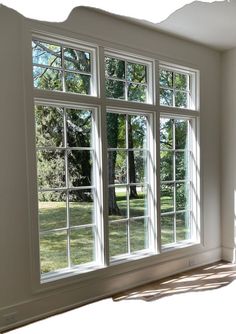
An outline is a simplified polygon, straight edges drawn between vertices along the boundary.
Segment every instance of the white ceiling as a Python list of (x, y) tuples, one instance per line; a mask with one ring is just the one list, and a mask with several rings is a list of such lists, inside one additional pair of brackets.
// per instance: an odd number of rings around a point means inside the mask
[(154, 25), (160, 29), (185, 38), (199, 42), (220, 50), (224, 50), (236, 47), (236, 0), (230, 0), (230, 1), (207, 3), (199, 1), (194, 1), (193, 3), (186, 5), (169, 16), (169, 17), (161, 23)]

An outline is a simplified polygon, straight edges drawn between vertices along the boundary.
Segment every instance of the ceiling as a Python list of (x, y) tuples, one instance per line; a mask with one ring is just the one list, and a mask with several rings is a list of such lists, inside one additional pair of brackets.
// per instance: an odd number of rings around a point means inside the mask
[(236, 0), (227, 0), (229, 1), (208, 3), (198, 1), (194, 1), (193, 3), (186, 5), (172, 14), (165, 20), (155, 25), (157, 28), (182, 37), (199, 42), (220, 50), (224, 50), (236, 47)]

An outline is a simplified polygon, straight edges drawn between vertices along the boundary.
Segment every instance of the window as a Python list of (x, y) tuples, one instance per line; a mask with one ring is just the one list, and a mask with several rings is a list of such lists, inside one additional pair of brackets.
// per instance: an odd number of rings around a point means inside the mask
[(174, 69), (171, 67), (166, 67), (160, 66), (160, 76), (159, 80), (160, 86), (160, 105), (165, 106), (190, 109), (195, 109), (195, 99), (194, 84), (195, 82), (193, 73), (189, 71), (178, 69)]
[(150, 62), (145, 62), (140, 60), (132, 59), (128, 60), (115, 55), (109, 55), (109, 54), (105, 56), (106, 96), (109, 98), (111, 98), (129, 101), (151, 103), (150, 85), (151, 87), (150, 70), (151, 65)]
[[(32, 43), (35, 129), (37, 170), (39, 251), (42, 283), (48, 281), (87, 271), (153, 255), (199, 242), (199, 208), (198, 123), (199, 113), (196, 106), (196, 84), (197, 72), (193, 70), (161, 63), (159, 81), (160, 103), (156, 105), (153, 82), (157, 81), (154, 64), (159, 64), (157, 60), (106, 50), (85, 43), (69, 42), (64, 39), (35, 36)], [(104, 62), (98, 62), (98, 57), (104, 57)], [(97, 87), (101, 87), (101, 97), (97, 91)]]
[(94, 69), (95, 61), (94, 57), (95, 53), (95, 49), (85, 49), (82, 47), (70, 47), (56, 43), (44, 42), (40, 40), (34, 39), (32, 43), (33, 57), (33, 73), (34, 87), (37, 88), (50, 90), (67, 92), (88, 95), (95, 95), (96, 93)]

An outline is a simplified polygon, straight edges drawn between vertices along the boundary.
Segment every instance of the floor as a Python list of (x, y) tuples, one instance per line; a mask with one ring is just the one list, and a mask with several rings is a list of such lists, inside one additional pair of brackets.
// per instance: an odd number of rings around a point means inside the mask
[(236, 290), (236, 265), (223, 262), (219, 262), (212, 265), (206, 266), (180, 274), (146, 285), (127, 291), (113, 297), (97, 302), (69, 311), (9, 332), (11, 334), (30, 334), (53, 333), (60, 334), (64, 333), (73, 334), (81, 333), (112, 334), (130, 333), (134, 334), (153, 333), (197, 334), (201, 333), (208, 334), (221, 334), (236, 333), (236, 318), (235, 314)]

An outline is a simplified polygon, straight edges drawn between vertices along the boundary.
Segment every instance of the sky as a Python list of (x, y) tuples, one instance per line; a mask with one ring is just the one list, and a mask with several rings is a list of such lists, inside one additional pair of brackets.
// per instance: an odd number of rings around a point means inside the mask
[[(145, 0), (145, 2), (136, 0), (39, 0), (2, 0), (2, 4), (16, 10), (20, 13), (29, 18), (47, 21), (53, 21), (58, 22), (66, 20), (72, 9), (78, 6), (88, 6), (102, 9), (116, 14), (133, 17), (139, 19), (147, 20), (153, 23), (158, 23), (166, 19), (173, 12), (187, 4), (193, 2), (193, 0)], [(210, 0), (202, 0), (202, 2), (215, 2)], [(223, 0), (215, 0), (218, 1), (225, 1)], [(224, 0), (229, 1), (231, 0)]]

